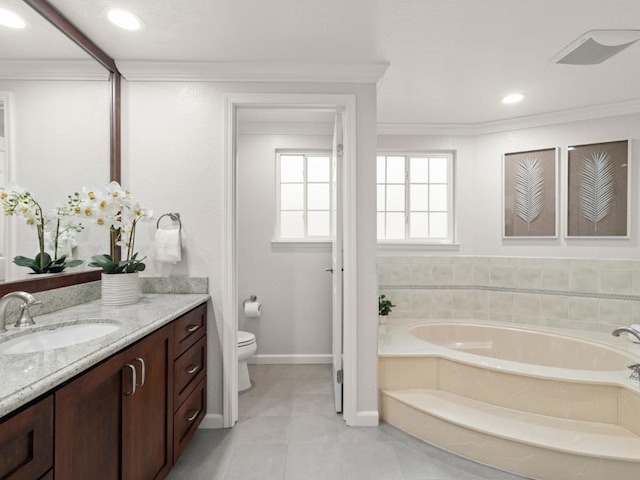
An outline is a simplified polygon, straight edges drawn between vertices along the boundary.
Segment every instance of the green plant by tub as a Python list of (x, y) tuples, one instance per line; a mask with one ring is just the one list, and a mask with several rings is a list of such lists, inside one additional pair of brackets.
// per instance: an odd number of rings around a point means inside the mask
[(379, 315), (384, 316), (388, 316), (391, 312), (392, 308), (396, 306), (388, 299), (387, 300), (385, 295), (380, 295), (379, 298)]

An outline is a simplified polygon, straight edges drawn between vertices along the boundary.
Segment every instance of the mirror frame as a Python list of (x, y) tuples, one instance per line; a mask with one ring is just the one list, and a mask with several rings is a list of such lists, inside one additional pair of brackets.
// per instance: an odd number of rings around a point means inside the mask
[[(110, 95), (110, 181), (121, 182), (121, 75), (114, 60), (85, 35), (58, 10), (46, 0), (22, 0), (83, 50), (109, 71)], [(23, 290), (32, 293), (75, 285), (100, 280), (101, 276), (101, 269), (76, 273), (65, 273), (39, 278), (0, 283), (0, 298), (9, 292)]]

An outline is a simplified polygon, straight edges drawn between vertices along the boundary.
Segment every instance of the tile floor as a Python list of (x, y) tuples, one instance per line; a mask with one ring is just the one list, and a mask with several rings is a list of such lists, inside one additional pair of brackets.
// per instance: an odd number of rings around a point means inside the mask
[(340, 415), (334, 412), (330, 365), (251, 365), (250, 371), (253, 387), (239, 395), (239, 421), (233, 429), (215, 430), (198, 430), (187, 448), (169, 475), (168, 480), (402, 480), (515, 480), (523, 478), (484, 466), (449, 453), (416, 439), (388, 424), (382, 424), (378, 427), (346, 427)]

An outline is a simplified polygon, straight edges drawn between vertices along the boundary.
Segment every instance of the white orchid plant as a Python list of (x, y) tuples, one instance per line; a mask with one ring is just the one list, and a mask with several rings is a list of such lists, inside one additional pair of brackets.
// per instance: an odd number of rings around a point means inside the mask
[[(83, 217), (102, 227), (108, 228), (111, 233), (110, 253), (92, 256), (92, 261), (88, 266), (100, 267), (108, 274), (120, 274), (137, 272), (146, 269), (143, 261), (146, 257), (138, 259), (138, 254), (135, 250), (136, 227), (139, 222), (153, 217), (153, 212), (140, 206), (131, 195), (129, 191), (124, 189), (116, 182), (112, 182), (103, 189), (95, 189), (83, 188), (83, 195), (78, 206), (79, 212)], [(124, 259), (118, 261), (116, 253), (118, 247), (123, 247)]]
[(69, 267), (74, 267), (81, 264), (82, 260), (73, 259), (67, 260), (71, 255), (72, 248), (76, 245), (75, 235), (84, 228), (76, 216), (80, 198), (78, 193), (68, 197), (68, 201), (56, 206), (50, 214), (45, 214), (41, 207), (32, 194), (21, 187), (15, 186), (0, 192), (0, 197), (6, 215), (22, 217), (27, 225), (36, 228), (39, 247), (39, 251), (34, 258), (19, 256), (14, 257), (13, 262), (17, 265), (30, 268), (35, 273), (58, 273)]

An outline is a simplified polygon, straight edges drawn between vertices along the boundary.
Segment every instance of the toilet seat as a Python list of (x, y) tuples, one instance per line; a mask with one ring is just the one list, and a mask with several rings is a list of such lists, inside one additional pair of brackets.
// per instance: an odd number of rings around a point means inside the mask
[(254, 343), (255, 343), (256, 339), (254, 334), (250, 332), (241, 331), (237, 331), (237, 343), (238, 347), (241, 347), (250, 345)]

